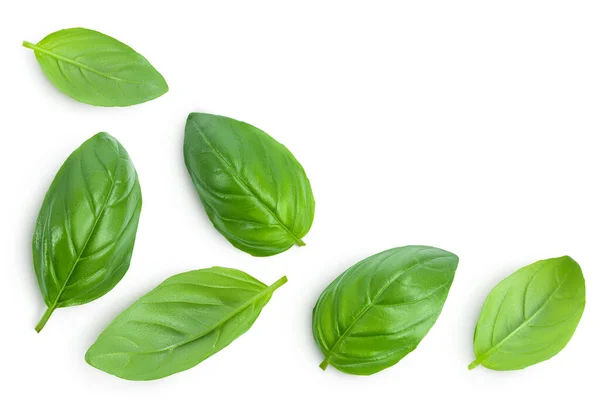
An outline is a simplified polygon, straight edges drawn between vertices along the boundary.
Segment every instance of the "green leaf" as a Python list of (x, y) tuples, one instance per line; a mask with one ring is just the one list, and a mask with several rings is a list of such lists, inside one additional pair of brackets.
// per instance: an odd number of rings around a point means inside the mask
[(474, 345), (476, 360), (469, 365), (469, 370), (481, 365), (494, 370), (518, 370), (546, 360), (559, 353), (567, 344), (574, 333), (581, 317), (585, 306), (585, 281), (580, 267), (571, 257), (566, 256), (536, 262), (520, 269), (499, 283), (490, 293), (485, 301), (475, 330)]
[(437, 248), (424, 246), (407, 246), (388, 250), (372, 256), (354, 265), (332, 282), (321, 295), (313, 311), (313, 336), (326, 357), (320, 366), (323, 370), (330, 364), (342, 372), (359, 375), (371, 375), (395, 364), (416, 348), (438, 318), (447, 297), (458, 263), (458, 256)]
[(288, 149), (261, 130), (249, 124), (225, 117), (207, 114), (193, 113), (188, 116), (185, 132), (184, 154), (186, 166), (206, 211), (215, 228), (236, 247), (254, 256), (269, 256), (283, 252), (294, 245), (303, 246), (302, 238), (308, 233), (313, 221), (315, 204), (310, 184), (304, 170)]
[(116, 139), (106, 133), (98, 133), (73, 152), (59, 170), (46, 195), (38, 217), (33, 238), (33, 260), (38, 283), (48, 309), (36, 327), (38, 332), (42, 329), (55, 308), (74, 306), (90, 302), (106, 294), (121, 280), (129, 266), (134, 244), (142, 202), (141, 191), (136, 171), (126, 151)]
[(124, 379), (133, 380), (151, 380), (165, 377), (191, 368), (224, 348), (250, 328), (258, 317), (262, 309), (269, 301), (273, 292), (288, 280), (285, 276), (269, 287), (245, 273), (234, 269), (214, 267), (179, 274), (167, 279), (152, 291), (142, 297), (117, 317), (102, 333), (86, 354), (85, 359), (91, 366)]
[(81, 28), (72, 28), (55, 32), (47, 36), (36, 45), (28, 42), (23, 42), (23, 46), (32, 49), (44, 73), (53, 83), (60, 90), (77, 101), (97, 106), (127, 106), (142, 103), (157, 98), (168, 91), (168, 86), (161, 74), (141, 55), (125, 44), (111, 37), (92, 30)]

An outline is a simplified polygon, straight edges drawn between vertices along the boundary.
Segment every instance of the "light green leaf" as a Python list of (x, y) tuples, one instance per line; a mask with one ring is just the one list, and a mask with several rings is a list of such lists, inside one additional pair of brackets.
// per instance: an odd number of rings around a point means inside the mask
[(57, 88), (77, 101), (98, 106), (127, 106), (142, 103), (157, 98), (168, 91), (168, 86), (161, 74), (141, 55), (125, 44), (111, 37), (92, 30), (81, 28), (72, 28), (55, 32), (47, 36), (37, 44), (23, 42), (24, 46), (33, 50), (44, 73)]
[(284, 277), (269, 287), (247, 274), (238, 270), (219, 267), (181, 273), (166, 280), (153, 290), (139, 299), (112, 322), (89, 349), (85, 357), (89, 364), (103, 371), (128, 380), (150, 380), (165, 377), (191, 368), (227, 346), (251, 327), (275, 291), (288, 280)]
[(585, 306), (585, 281), (580, 267), (571, 257), (565, 256), (537, 262), (522, 268), (499, 283), (490, 293), (485, 301), (475, 330), (474, 347), (476, 358), (468, 367), (472, 369), (481, 364), (487, 368), (495, 370), (518, 370), (546, 360), (559, 353), (566, 345), (574, 333), (581, 317)]

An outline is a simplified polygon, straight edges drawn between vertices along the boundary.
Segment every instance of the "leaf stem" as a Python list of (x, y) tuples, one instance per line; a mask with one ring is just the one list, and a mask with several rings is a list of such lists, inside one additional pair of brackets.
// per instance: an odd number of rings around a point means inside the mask
[(306, 244), (303, 240), (299, 239), (297, 239), (296, 244), (297, 246), (301, 247), (306, 246)]
[(477, 359), (476, 359), (468, 365), (468, 369), (471, 370), (475, 368), (481, 364), (481, 360)]
[(324, 372), (329, 364), (329, 359), (328, 357), (324, 359), (319, 366)]
[(47, 309), (38, 323), (35, 327), (36, 332), (39, 333), (44, 327), (50, 317), (56, 308), (56, 305), (49, 307)]
[(283, 285), (288, 282), (288, 280), (286, 276), (284, 276), (278, 280), (269, 287), (270, 290), (271, 288), (271, 291), (274, 291)]
[(27, 41), (23, 41), (22, 46), (30, 49), (35, 50), (36, 46), (35, 44), (34, 46), (34, 44)]

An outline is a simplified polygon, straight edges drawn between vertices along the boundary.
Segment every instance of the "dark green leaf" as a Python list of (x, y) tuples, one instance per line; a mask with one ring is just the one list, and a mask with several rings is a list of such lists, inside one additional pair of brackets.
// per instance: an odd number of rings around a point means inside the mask
[(97, 299), (112, 289), (121, 279), (128, 269), (133, 249), (142, 202), (141, 192), (136, 171), (126, 151), (116, 139), (106, 133), (98, 133), (71, 154), (59, 170), (46, 195), (38, 217), (33, 240), (33, 259), (39, 286), (48, 309), (35, 329), (40, 331), (56, 308), (78, 305)]
[(330, 284), (321, 295), (313, 311), (313, 336), (326, 357), (320, 367), (324, 369), (330, 364), (342, 372), (359, 375), (371, 375), (395, 364), (416, 348), (438, 318), (447, 297), (458, 263), (458, 257), (444, 250), (425, 246), (407, 246), (388, 250), (370, 257), (354, 265)]
[(309, 232), (314, 216), (314, 199), (309, 181), (301, 165), (286, 148), (260, 129), (243, 122), (220, 116), (192, 112), (188, 117), (185, 134), (184, 153), (187, 168), (206, 211), (214, 226), (236, 247), (254, 256), (269, 256), (283, 252), (296, 244), (303, 247), (302, 238)]
[(476, 360), (468, 366), (470, 370), (481, 364), (492, 370), (514, 370), (521, 369), (546, 360), (559, 353), (567, 344), (574, 333), (581, 317), (585, 306), (585, 281), (580, 267), (571, 257), (566, 256), (558, 258), (543, 260), (522, 268), (502, 281), (490, 292), (484, 304), (475, 330), (474, 345)]
[(81, 28), (72, 28), (55, 32), (47, 36), (36, 45), (25, 41), (24, 46), (33, 50), (44, 73), (54, 84), (57, 88), (77, 101), (98, 106), (127, 106), (141, 103), (157, 98), (168, 91), (168, 86), (161, 74), (141, 55), (128, 46), (111, 37), (95, 31)]
[(234, 269), (214, 267), (178, 274), (166, 280), (153, 290), (139, 299), (112, 322), (89, 349), (86, 355), (86, 361), (96, 368), (124, 379), (135, 380), (150, 380), (165, 377), (191, 368), (227, 346), (251, 327), (271, 297), (273, 292), (288, 280), (284, 277), (269, 287), (245, 273)]

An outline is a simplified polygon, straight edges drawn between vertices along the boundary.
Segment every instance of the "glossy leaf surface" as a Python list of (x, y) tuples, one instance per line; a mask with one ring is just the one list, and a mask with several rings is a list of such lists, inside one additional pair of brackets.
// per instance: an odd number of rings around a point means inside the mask
[(86, 361), (91, 365), (106, 372), (128, 380), (149, 380), (161, 378), (191, 368), (227, 346), (251, 327), (275, 290), (288, 280), (284, 277), (269, 287), (245, 273), (238, 270), (219, 267), (181, 273), (166, 280), (153, 290), (139, 299), (112, 322), (99, 337), (86, 354)]
[(425, 246), (407, 246), (388, 250), (372, 256), (354, 265), (332, 282), (321, 295), (313, 311), (313, 336), (326, 357), (320, 367), (324, 369), (330, 364), (342, 372), (360, 375), (371, 375), (395, 364), (409, 353), (414, 350), (437, 320), (447, 297), (458, 263), (458, 257), (444, 250)]
[(490, 293), (485, 301), (475, 330), (474, 345), (476, 360), (468, 366), (470, 370), (480, 364), (490, 369), (499, 370), (515, 370), (524, 368), (551, 358), (564, 348), (574, 333), (582, 315), (585, 305), (585, 281), (580, 267), (571, 257), (566, 256), (558, 258), (543, 260), (522, 268), (499, 283)]
[(133, 250), (142, 202), (141, 191), (136, 171), (126, 151), (116, 139), (105, 133), (99, 133), (87, 141), (70, 155), (60, 169), (47, 192), (37, 220), (33, 240), (33, 261), (38, 282), (48, 310), (36, 328), (39, 332), (56, 308), (72, 306), (86, 303), (100, 297), (109, 291), (121, 280), (128, 268)]
[(206, 211), (215, 228), (236, 247), (254, 256), (268, 256), (280, 253), (295, 245), (304, 246), (302, 238), (307, 234), (313, 221), (315, 205), (310, 183), (301, 165), (287, 149), (263, 131), (249, 124), (221, 116), (193, 113), (188, 116), (185, 135), (184, 154), (187, 168)]
[(37, 44), (23, 42), (24, 46), (33, 50), (44, 73), (57, 88), (77, 101), (98, 106), (127, 106), (148, 101), (160, 96), (168, 91), (168, 86), (161, 74), (141, 55), (125, 44), (111, 37), (92, 30), (81, 28), (72, 28), (55, 32), (47, 36)]

